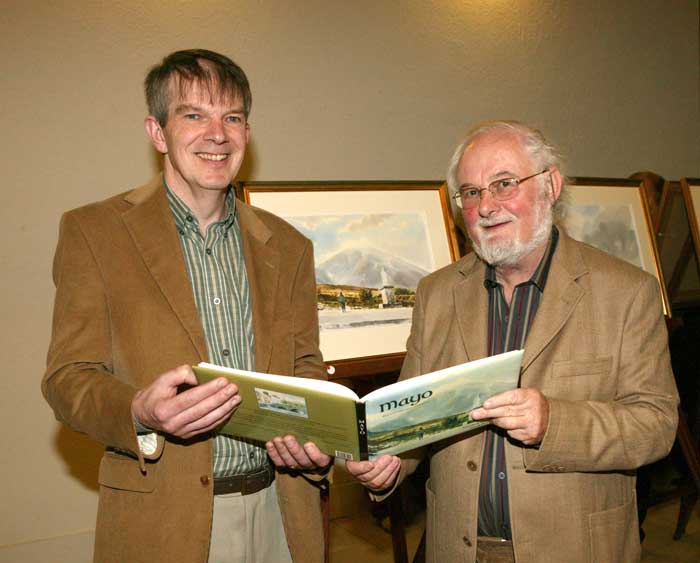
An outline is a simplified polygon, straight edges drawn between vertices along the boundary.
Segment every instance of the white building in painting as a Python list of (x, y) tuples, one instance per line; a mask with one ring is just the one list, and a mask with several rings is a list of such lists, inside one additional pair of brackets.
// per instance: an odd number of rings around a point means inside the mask
[(392, 307), (396, 305), (396, 301), (394, 293), (394, 286), (390, 284), (386, 270), (382, 267), (381, 273), (381, 277), (382, 287), (380, 291), (382, 299), (382, 307)]

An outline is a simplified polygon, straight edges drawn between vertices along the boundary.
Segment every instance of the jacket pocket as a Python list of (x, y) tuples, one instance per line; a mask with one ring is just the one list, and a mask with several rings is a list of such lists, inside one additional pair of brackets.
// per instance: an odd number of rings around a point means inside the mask
[(104, 454), (100, 464), (98, 480), (99, 484), (110, 488), (124, 490), (139, 492), (152, 492), (155, 488), (155, 474), (157, 465), (153, 463), (146, 463), (146, 473), (142, 473), (137, 460), (111, 451), (106, 451)]
[(618, 507), (590, 514), (589, 518), (591, 553), (591, 563), (623, 563), (639, 561), (640, 556), (640, 549), (638, 537), (638, 526), (636, 514), (636, 499), (633, 494), (632, 500)]
[(616, 395), (617, 377), (611, 377), (613, 362), (612, 356), (555, 362), (552, 367), (552, 376), (543, 392), (553, 397), (569, 400), (609, 400)]
[(606, 375), (610, 373), (612, 366), (612, 356), (597, 358), (586, 360), (577, 360), (561, 361), (553, 363), (553, 377), (570, 377), (592, 375)]

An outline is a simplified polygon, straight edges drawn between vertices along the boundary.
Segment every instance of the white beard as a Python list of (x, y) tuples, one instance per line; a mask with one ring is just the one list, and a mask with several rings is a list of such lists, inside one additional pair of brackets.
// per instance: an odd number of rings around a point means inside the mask
[[(474, 250), (479, 257), (488, 264), (495, 267), (512, 267), (518, 265), (526, 255), (545, 244), (549, 237), (552, 229), (553, 219), (552, 209), (547, 199), (543, 198), (538, 203), (534, 210), (534, 217), (533, 221), (536, 227), (531, 240), (525, 241), (520, 239), (495, 241), (491, 242), (483, 238), (479, 241), (472, 237), (472, 243)], [(488, 219), (479, 219), (478, 227), (484, 227), (502, 222), (503, 220), (511, 219), (516, 220), (515, 216), (506, 211), (502, 211), (497, 217)]]

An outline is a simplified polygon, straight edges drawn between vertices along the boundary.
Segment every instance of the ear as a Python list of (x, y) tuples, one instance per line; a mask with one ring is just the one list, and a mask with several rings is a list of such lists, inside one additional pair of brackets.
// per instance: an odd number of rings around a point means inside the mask
[(250, 139), (250, 126), (246, 119), (246, 124), (245, 128), (246, 130), (245, 137), (246, 141), (246, 145), (249, 143)]
[(558, 200), (561, 194), (562, 187), (563, 181), (562, 176), (557, 167), (552, 167), (548, 173), (547, 186), (548, 188), (547, 193), (549, 198), (552, 205)]
[(157, 119), (153, 116), (149, 115), (144, 119), (144, 124), (146, 132), (157, 151), (163, 154), (168, 154), (168, 148), (162, 128)]

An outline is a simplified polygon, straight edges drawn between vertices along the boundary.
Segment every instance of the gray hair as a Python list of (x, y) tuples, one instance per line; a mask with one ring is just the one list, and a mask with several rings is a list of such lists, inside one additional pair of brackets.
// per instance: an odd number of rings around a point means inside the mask
[[(568, 199), (568, 190), (566, 190), (567, 179), (562, 168), (563, 164), (563, 159), (558, 149), (547, 141), (540, 131), (523, 123), (512, 120), (495, 120), (479, 123), (469, 130), (466, 137), (457, 147), (449, 163), (447, 174), (447, 184), (451, 193), (457, 193), (459, 186), (457, 173), (460, 161), (467, 147), (480, 135), (493, 132), (502, 132), (511, 133), (518, 136), (526, 153), (530, 156), (536, 171), (554, 167), (558, 169), (562, 177), (562, 190), (559, 198), (553, 208), (554, 220), (563, 218)], [(540, 185), (544, 190), (546, 177), (538, 178)]]

